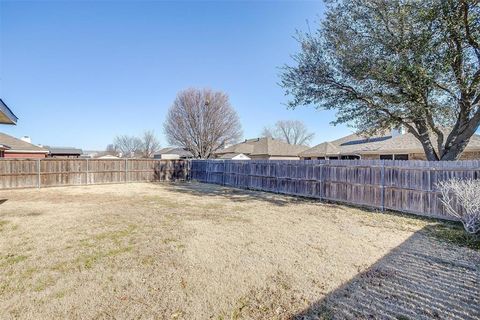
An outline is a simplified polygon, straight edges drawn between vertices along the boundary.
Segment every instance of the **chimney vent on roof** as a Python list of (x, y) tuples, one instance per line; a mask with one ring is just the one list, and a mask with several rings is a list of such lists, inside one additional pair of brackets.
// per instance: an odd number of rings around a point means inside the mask
[(28, 136), (24, 136), (19, 139), (25, 142), (30, 143), (31, 143), (31, 138)]

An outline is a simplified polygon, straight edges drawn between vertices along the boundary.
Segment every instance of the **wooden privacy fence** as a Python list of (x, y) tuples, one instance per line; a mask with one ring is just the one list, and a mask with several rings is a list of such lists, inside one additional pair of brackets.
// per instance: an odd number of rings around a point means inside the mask
[(218, 184), (240, 188), (258, 190), (348, 203), (383, 210), (387, 209), (427, 216), (443, 218), (448, 218), (445, 214), (436, 185), (438, 181), (455, 177), (478, 179), (480, 175), (480, 161), (437, 162), (419, 161), (361, 160), (342, 160), (284, 161), (271, 161), (193, 160), (191, 166), (191, 179), (202, 182)]
[(188, 180), (190, 162), (182, 160), (161, 160), (139, 159), (37, 159), (1, 159), (0, 164), (0, 189), (43, 187), (75, 185), (118, 183), (149, 181), (167, 181)]

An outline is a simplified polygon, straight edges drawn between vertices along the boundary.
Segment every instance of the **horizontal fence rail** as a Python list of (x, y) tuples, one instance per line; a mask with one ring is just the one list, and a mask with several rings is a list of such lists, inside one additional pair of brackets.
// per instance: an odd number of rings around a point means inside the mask
[(162, 160), (140, 159), (38, 159), (0, 159), (0, 189), (29, 188), (37, 188), (57, 186), (82, 185), (152, 181), (168, 181), (189, 180), (190, 162), (183, 160)]
[(452, 178), (475, 179), (480, 178), (480, 161), (437, 162), (419, 161), (365, 160), (338, 160), (278, 161), (192, 160), (190, 178), (201, 182), (217, 184), (246, 189), (258, 190), (305, 197), (342, 202), (382, 210), (386, 209), (426, 216), (448, 219), (440, 200), (440, 195), (436, 185), (439, 181)]

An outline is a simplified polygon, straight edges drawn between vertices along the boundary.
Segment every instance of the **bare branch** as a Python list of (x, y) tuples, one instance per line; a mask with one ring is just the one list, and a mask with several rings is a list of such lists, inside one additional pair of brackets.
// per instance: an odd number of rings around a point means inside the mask
[(452, 216), (459, 219), (462, 222), (467, 233), (472, 234), (476, 234), (480, 232), (480, 180), (475, 180), (471, 179), (465, 180), (455, 178), (448, 180), (444, 180), (437, 183), (437, 187), (441, 193), (442, 197), (441, 200), (447, 212)]

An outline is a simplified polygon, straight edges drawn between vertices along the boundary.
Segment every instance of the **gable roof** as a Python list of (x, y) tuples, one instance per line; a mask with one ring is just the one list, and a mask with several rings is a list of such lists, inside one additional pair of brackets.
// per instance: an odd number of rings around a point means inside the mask
[(154, 154), (161, 154), (159, 155), (166, 154), (173, 154), (178, 155), (181, 157), (193, 157), (193, 154), (189, 151), (179, 147), (166, 147), (161, 149), (157, 152)]
[(247, 140), (243, 142), (233, 145), (224, 149), (216, 151), (215, 154), (219, 155), (237, 153), (237, 154), (242, 153), (248, 156), (252, 155), (253, 156), (257, 155), (258, 156), (262, 155), (275, 156), (298, 156), (299, 153), (308, 149), (308, 146), (298, 145), (292, 145), (277, 139), (269, 138), (265, 137), (263, 138), (259, 138)]
[(0, 144), (3, 145), (8, 146), (9, 149), (6, 150), (6, 152), (10, 152), (41, 153), (48, 153), (48, 150), (29, 143), (8, 135), (3, 133), (0, 133)]
[[(393, 137), (388, 137), (390, 138), (368, 146), (364, 146), (362, 150), (363, 153), (376, 153), (380, 152), (385, 153), (423, 153), (424, 151), (423, 147), (420, 142), (412, 133), (406, 133), (401, 135)], [(465, 151), (480, 151), (480, 135), (474, 134), (470, 139)], [(437, 143), (436, 138), (432, 138), (432, 142), (435, 147)]]
[[(420, 142), (412, 133), (405, 133), (396, 136), (388, 135), (369, 137), (353, 134), (347, 136), (330, 142), (325, 142), (305, 151), (300, 154), (301, 157), (323, 157), (331, 155), (351, 155), (374, 154), (379, 154), (423, 153), (424, 151)], [(474, 134), (471, 138), (465, 150), (466, 151), (480, 151), (480, 135)], [(338, 153), (331, 152), (331, 150), (338, 150)], [(436, 145), (435, 139), (432, 140), (433, 144)], [(328, 147), (326, 150), (326, 144), (329, 144)]]
[(333, 155), (337, 155), (340, 153), (340, 149), (337, 146), (330, 142), (324, 142), (312, 148), (305, 150), (306, 151), (300, 153), (301, 157), (317, 156), (317, 154)]
[(249, 158), (248, 156), (242, 153), (225, 153), (227, 154), (223, 154), (217, 158), (220, 159), (232, 159), (238, 156), (243, 156), (247, 158)]
[(49, 150), (50, 154), (65, 155), (77, 154), (79, 155), (83, 154), (83, 150), (81, 149), (70, 147), (50, 147), (46, 146), (47, 149)]
[(18, 119), (8, 106), (4, 103), (2, 99), (0, 99), (0, 123), (3, 124), (10, 124), (15, 125)]

